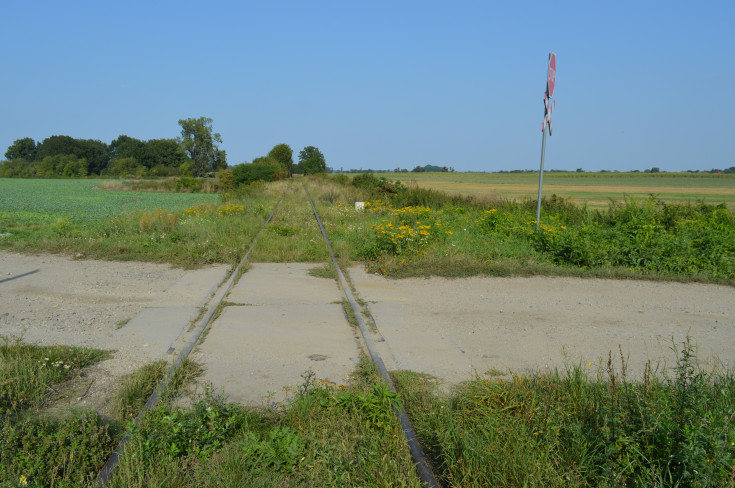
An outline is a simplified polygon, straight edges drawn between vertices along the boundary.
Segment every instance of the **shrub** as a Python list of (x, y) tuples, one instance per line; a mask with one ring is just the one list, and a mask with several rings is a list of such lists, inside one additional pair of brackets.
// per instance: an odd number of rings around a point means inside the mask
[(248, 164), (244, 163), (237, 165), (232, 168), (233, 178), (233, 184), (237, 186), (250, 184), (254, 182), (261, 181), (269, 182), (284, 178), (286, 173), (279, 164), (273, 164), (267, 161), (265, 162)]

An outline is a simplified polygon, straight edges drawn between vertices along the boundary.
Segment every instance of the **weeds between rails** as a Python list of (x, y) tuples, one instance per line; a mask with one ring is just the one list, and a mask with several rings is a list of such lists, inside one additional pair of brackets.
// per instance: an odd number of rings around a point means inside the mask
[[(280, 411), (254, 409), (230, 403), (208, 390), (189, 408), (176, 407), (171, 401), (176, 395), (176, 388), (167, 392), (157, 407), (147, 413), (137, 427), (128, 424), (130, 439), (109, 486), (141, 487), (148, 486), (320, 486), (347, 485), (374, 486), (420, 486), (401, 432), (393, 414), (395, 395), (386, 389), (369, 360), (363, 358), (350, 385), (334, 385), (318, 380), (308, 371), (294, 401)], [(156, 363), (143, 369), (128, 381), (116, 402), (120, 418), (110, 421), (93, 412), (71, 412), (59, 418), (36, 414), (17, 405), (2, 416), (0, 450), (0, 486), (73, 487), (90, 485), (125, 430), (125, 421), (137, 410), (168, 367)], [(70, 349), (72, 363), (90, 354), (84, 349), (61, 346), (42, 348), (14, 343), (2, 347), (3, 360), (18, 357), (32, 377), (44, 365), (35, 359), (27, 360), (29, 349), (37, 356)], [(45, 394), (39, 393), (34, 404), (43, 404)], [(12, 377), (11, 385), (26, 379)]]

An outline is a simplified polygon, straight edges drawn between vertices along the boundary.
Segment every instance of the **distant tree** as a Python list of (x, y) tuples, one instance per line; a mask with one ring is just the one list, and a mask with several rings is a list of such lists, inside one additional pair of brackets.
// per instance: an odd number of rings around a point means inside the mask
[(88, 175), (88, 162), (83, 158), (78, 158), (72, 154), (59, 154), (52, 156), (46, 156), (40, 163), (39, 176), (46, 177), (83, 177)]
[(324, 156), (319, 149), (313, 146), (306, 146), (299, 154), (299, 168), (305, 175), (322, 173), (326, 173), (326, 162)]
[(202, 176), (210, 172), (227, 167), (225, 150), (219, 150), (218, 143), (223, 143), (219, 133), (213, 133), (212, 126), (212, 119), (205, 117), (194, 118), (182, 119), (178, 122), (181, 127), (181, 135), (180, 142), (185, 152), (191, 160), (191, 170), (195, 176)]
[(576, 172), (580, 173), (584, 172), (583, 168), (578, 168), (577, 167)]
[(60, 135), (54, 135), (45, 139), (38, 144), (37, 159), (42, 160), (46, 157), (67, 154), (74, 154), (76, 147), (76, 140), (70, 136)]
[(108, 147), (108, 153), (111, 161), (123, 158), (133, 158), (139, 161), (143, 160), (145, 148), (145, 142), (135, 138), (130, 137), (126, 135), (120, 135), (119, 137), (111, 142)]
[(423, 167), (419, 166), (417, 166), (410, 171), (412, 172), (423, 172), (425, 171)]
[(0, 177), (4, 178), (19, 177), (26, 178), (38, 176), (38, 170), (39, 162), (29, 162), (19, 158), (5, 161), (0, 164)]
[(37, 160), (43, 160), (47, 157), (51, 157), (59, 155), (72, 155), (79, 159), (86, 159), (88, 174), (99, 174), (106, 169), (110, 159), (108, 147), (106, 143), (98, 140), (88, 140), (76, 139), (69, 136), (59, 135), (55, 135), (45, 139), (38, 145)]
[(660, 172), (660, 168), (656, 167), (652, 167), (650, 170), (651, 173), (658, 173)]
[(36, 160), (37, 148), (36, 142), (31, 137), (25, 137), (27, 138), (18, 139), (9, 147), (5, 153), (5, 158), (8, 160), (21, 159), (28, 162)]
[(187, 160), (187, 156), (180, 144), (174, 139), (154, 139), (146, 141), (144, 151), (145, 157), (140, 161), (148, 168), (153, 168), (157, 166), (163, 166), (169, 168), (178, 168)]
[(139, 164), (135, 157), (122, 157), (112, 160), (107, 169), (107, 174), (114, 176), (142, 176), (146, 169), (146, 168)]
[(281, 144), (274, 146), (268, 154), (268, 156), (274, 159), (284, 166), (286, 173), (286, 177), (291, 177), (293, 174), (293, 168), (294, 164), (293, 159), (293, 151), (288, 144)]

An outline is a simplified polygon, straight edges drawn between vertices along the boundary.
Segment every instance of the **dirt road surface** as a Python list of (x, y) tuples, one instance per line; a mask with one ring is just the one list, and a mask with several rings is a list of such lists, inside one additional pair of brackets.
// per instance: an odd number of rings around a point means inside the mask
[(675, 364), (674, 346), (680, 348), (688, 334), (703, 365), (734, 367), (735, 360), (735, 288), (712, 285), (549, 277), (507, 278), (478, 277), (462, 279), (437, 278), (393, 280), (365, 273), (360, 266), (350, 269), (351, 278), (362, 299), (368, 301), (371, 312), (394, 357), (394, 368), (426, 372), (451, 383), (462, 381), (476, 373), (513, 371), (519, 373), (540, 369), (562, 368), (576, 363), (595, 369), (613, 353), (614, 365), (620, 371), (620, 350), (626, 359), (630, 376), (640, 376), (647, 360), (665, 370)]
[[(702, 363), (735, 366), (735, 288), (712, 285), (563, 278), (492, 278), (391, 280), (364, 272), (360, 266), (348, 270), (359, 297), (365, 300), (385, 342), (378, 344), (388, 367), (408, 369), (436, 376), (447, 386), (469, 379), (475, 374), (504, 374), (580, 363), (592, 369), (622, 348), (632, 375), (638, 375), (649, 358), (664, 369), (674, 364), (673, 344), (680, 344), (689, 334)], [(170, 358), (178, 336), (185, 333), (227, 274), (228, 267), (220, 265), (189, 271), (153, 264), (75, 260), (55, 255), (29, 256), (0, 252), (0, 336), (42, 344), (67, 344), (115, 350), (114, 357), (84, 372), (91, 386), (77, 404), (105, 410), (105, 403), (123, 375), (156, 358)], [(360, 342), (341, 311), (342, 294), (333, 280), (308, 276), (309, 264), (253, 264), (226, 299), (229, 303), (194, 356), (208, 367), (204, 381), (210, 381), (236, 400), (260, 405), (269, 400), (283, 400), (308, 368), (327, 381), (343, 382), (355, 364)]]

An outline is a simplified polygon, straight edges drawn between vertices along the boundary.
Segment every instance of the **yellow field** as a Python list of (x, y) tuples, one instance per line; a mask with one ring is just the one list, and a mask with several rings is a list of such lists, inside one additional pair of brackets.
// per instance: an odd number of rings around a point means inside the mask
[[(652, 195), (669, 202), (690, 202), (703, 201), (714, 204), (726, 203), (731, 210), (735, 210), (735, 175), (704, 175), (681, 173), (661, 173), (657, 174), (635, 173), (544, 173), (543, 196), (555, 195), (566, 197), (578, 203), (586, 204), (591, 208), (606, 208), (610, 200), (621, 200), (627, 197), (646, 198)], [(382, 175), (391, 180), (399, 180), (406, 185), (435, 189), (454, 194), (461, 194), (490, 199), (505, 198), (517, 200), (536, 199), (538, 191), (538, 173), (506, 174), (472, 173), (390, 173)]]

